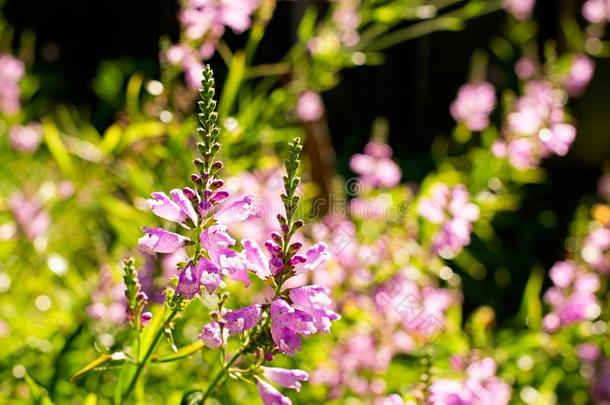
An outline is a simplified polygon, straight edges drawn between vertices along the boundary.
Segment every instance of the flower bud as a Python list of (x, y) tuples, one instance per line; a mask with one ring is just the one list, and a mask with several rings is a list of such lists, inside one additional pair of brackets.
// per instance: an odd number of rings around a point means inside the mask
[(153, 314), (152, 313), (147, 311), (148, 312), (144, 312), (141, 314), (140, 321), (142, 326), (146, 326), (152, 319), (153, 318)]

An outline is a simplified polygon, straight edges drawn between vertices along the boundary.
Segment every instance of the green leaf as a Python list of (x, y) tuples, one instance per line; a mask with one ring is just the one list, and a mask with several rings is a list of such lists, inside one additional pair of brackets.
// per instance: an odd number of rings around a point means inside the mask
[(73, 375), (70, 379), (71, 381), (75, 381), (100, 366), (112, 360), (112, 356), (109, 354), (103, 354), (92, 361)]
[(61, 170), (66, 175), (70, 175), (74, 170), (74, 166), (70, 155), (61, 138), (61, 135), (56, 125), (49, 119), (43, 119), (42, 123), (44, 140), (51, 154)]
[(189, 356), (199, 351), (204, 347), (204, 343), (200, 340), (199, 340), (189, 345), (179, 349), (177, 352), (164, 356), (151, 360), (156, 363), (161, 363), (172, 362)]
[(245, 53), (241, 51), (236, 51), (232, 60), (227, 79), (223, 88), (222, 94), (220, 98), (219, 114), (222, 118), (226, 117), (231, 111), (240, 88), (241, 83), (245, 75), (246, 69), (246, 62)]

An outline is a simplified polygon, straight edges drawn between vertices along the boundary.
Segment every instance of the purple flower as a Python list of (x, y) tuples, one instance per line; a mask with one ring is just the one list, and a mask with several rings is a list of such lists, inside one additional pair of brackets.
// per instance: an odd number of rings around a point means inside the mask
[(223, 318), (226, 322), (225, 326), (230, 336), (243, 332), (252, 328), (261, 320), (261, 305), (251, 305), (226, 313)]
[(283, 387), (288, 388), (295, 389), (296, 391), (300, 391), (301, 387), (300, 381), (307, 381), (309, 377), (308, 373), (302, 370), (296, 369), (287, 369), (271, 367), (261, 367), (264, 376), (270, 381)]
[(314, 320), (312, 316), (302, 311), (297, 310), (289, 305), (285, 300), (279, 298), (274, 300), (271, 306), (270, 313), (272, 324), (272, 337), (280, 351), (290, 356), (301, 349), (301, 341), (299, 335), (310, 335), (315, 333), (317, 329), (314, 324)]
[(182, 295), (187, 298), (191, 298), (200, 292), (202, 270), (202, 266), (203, 260), (200, 260), (196, 267), (191, 260), (186, 267), (182, 271), (179, 275), (178, 286), (177, 284), (176, 292)]
[(269, 268), (269, 262), (259, 245), (253, 240), (248, 239), (243, 239), (242, 243), (244, 255), (250, 269), (259, 277), (263, 280), (271, 276), (271, 272)]
[(261, 399), (265, 405), (291, 405), (292, 401), (277, 390), (273, 386), (268, 383), (257, 377), (256, 376), (257, 386), (258, 392)]
[(389, 188), (393, 187), (399, 183), (402, 175), (400, 168), (395, 162), (391, 160), (392, 150), (388, 145), (377, 142), (372, 142), (366, 145), (364, 154), (355, 154), (350, 161), (350, 168), (357, 174), (364, 185), (373, 188)]
[(217, 210), (214, 216), (217, 224), (228, 225), (244, 221), (255, 215), (257, 211), (254, 198), (252, 195), (246, 195), (236, 200), (223, 203), (219, 210)]
[(213, 293), (219, 286), (223, 284), (221, 275), (223, 274), (220, 269), (210, 261), (204, 257), (200, 257), (197, 266), (201, 268), (200, 277), (201, 284), (204, 285), (208, 293)]
[(148, 199), (146, 203), (149, 208), (156, 215), (167, 220), (183, 224), (189, 218), (195, 226), (198, 220), (197, 215), (189, 199), (185, 196), (183, 191), (179, 189), (170, 190), (171, 200), (164, 192), (156, 192), (151, 194), (154, 199)]
[(610, 229), (606, 228), (602, 228), (591, 231), (585, 239), (581, 255), (584, 260), (596, 270), (603, 273), (608, 273), (610, 270)]
[(330, 258), (330, 254), (328, 250), (328, 246), (323, 242), (318, 242), (313, 246), (306, 251), (304, 256), (305, 260), (300, 263), (295, 265), (295, 270), (296, 274), (309, 272), (315, 270), (319, 266), (325, 262)]
[(296, 114), (299, 119), (304, 122), (312, 122), (319, 121), (322, 117), (324, 113), (324, 108), (322, 99), (317, 93), (308, 90), (299, 95), (297, 101)]
[(217, 321), (213, 321), (203, 327), (201, 332), (199, 335), (199, 339), (203, 341), (206, 346), (212, 349), (215, 349), (222, 346), (224, 341), (221, 330), (220, 326)]
[(26, 126), (16, 125), (10, 128), (8, 134), (10, 144), (13, 149), (19, 152), (30, 154), (36, 151), (41, 143), (42, 135), (42, 127), (38, 122), (33, 122)]
[(480, 131), (486, 128), (489, 124), (489, 116), (495, 107), (496, 103), (496, 99), (494, 87), (489, 82), (477, 82), (463, 85), (458, 91), (457, 99), (451, 104), (450, 111), (452, 116), (456, 121), (461, 122), (471, 131)]
[[(209, 255), (211, 264), (217, 268), (223, 273), (235, 280), (242, 281), (246, 287), (249, 286), (248, 266), (246, 260), (243, 255), (234, 251), (229, 247), (235, 245), (235, 240), (226, 232), (228, 228), (224, 225), (216, 225), (205, 229), (201, 236), (201, 244), (207, 251)], [(214, 270), (212, 273), (216, 273)]]
[(138, 240), (139, 245), (142, 251), (149, 254), (160, 253), (173, 253), (184, 247), (186, 242), (191, 240), (183, 236), (166, 230), (161, 228), (152, 228), (144, 227), (143, 230), (147, 234)]
[(302, 311), (308, 314), (313, 318), (313, 322), (318, 332), (330, 333), (331, 321), (340, 319), (340, 316), (331, 309), (332, 301), (328, 295), (328, 290), (323, 287), (315, 285), (300, 287), (289, 290), (289, 295), (295, 309)]

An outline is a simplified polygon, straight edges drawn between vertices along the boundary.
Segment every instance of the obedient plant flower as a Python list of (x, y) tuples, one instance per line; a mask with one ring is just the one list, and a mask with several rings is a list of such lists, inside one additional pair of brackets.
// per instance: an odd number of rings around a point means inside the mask
[(389, 145), (377, 141), (373, 141), (365, 145), (364, 154), (357, 154), (352, 157), (350, 161), (350, 167), (354, 172), (358, 174), (363, 185), (373, 188), (390, 188), (398, 184), (400, 181), (402, 173), (397, 164), (391, 159), (393, 152)]
[(489, 116), (495, 107), (496, 103), (495, 89), (489, 82), (475, 82), (463, 85), (459, 90), (456, 100), (451, 104), (450, 111), (452, 116), (455, 120), (464, 124), (470, 131), (480, 131), (486, 128), (489, 124)]
[(30, 154), (35, 152), (38, 148), (42, 139), (42, 126), (38, 123), (34, 122), (24, 126), (20, 125), (16, 125), (10, 128), (8, 133), (9, 143), (14, 150), (23, 153)]
[(26, 72), (23, 62), (9, 54), (0, 54), (0, 113), (9, 114), (13, 114), (18, 113), (21, 107), (20, 100), (20, 90), (19, 83)]
[(421, 199), (418, 206), (418, 212), (430, 222), (442, 226), (435, 236), (432, 245), (434, 251), (438, 252), (444, 257), (452, 257), (458, 254), (464, 247), (470, 243), (470, 236), (472, 229), (472, 223), (479, 219), (480, 211), (478, 206), (471, 202), (469, 193), (462, 184), (451, 188), (444, 184), (437, 184), (431, 189), (430, 196)]
[(149, 254), (160, 253), (173, 253), (184, 247), (187, 241), (191, 241), (186, 237), (166, 230), (161, 228), (152, 228), (144, 227), (143, 229), (146, 235), (139, 239), (139, 245), (142, 251)]

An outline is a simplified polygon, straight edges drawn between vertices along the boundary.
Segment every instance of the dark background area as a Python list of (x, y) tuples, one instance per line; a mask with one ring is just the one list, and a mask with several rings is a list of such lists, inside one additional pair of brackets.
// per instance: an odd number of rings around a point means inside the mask
[[(435, 137), (449, 134), (454, 124), (447, 110), (458, 89), (467, 79), (472, 52), (479, 48), (486, 48), (491, 37), (498, 34), (505, 17), (503, 13), (496, 13), (468, 22), (465, 31), (438, 33), (393, 47), (385, 52), (386, 63), (381, 66), (365, 67), (344, 71), (340, 85), (324, 95), (333, 142), (337, 152), (340, 173), (349, 175), (348, 162), (351, 155), (361, 150), (368, 138), (373, 118), (385, 115), (390, 125), (390, 142), (403, 169), (405, 181), (420, 181), (434, 166), (429, 149)], [(169, 0), (75, 0), (48, 1), (38, 0), (7, 0), (3, 12), (16, 31), (15, 39), (26, 29), (36, 33), (37, 55), (34, 70), (43, 80), (43, 91), (58, 101), (87, 106), (95, 126), (102, 130), (112, 122), (117, 109), (96, 97), (91, 83), (102, 61), (122, 59), (127, 70), (140, 70), (153, 78), (158, 72), (159, 39), (164, 35), (176, 40), (178, 35), (177, 2)], [(475, 238), (470, 248), (490, 269), (507, 268), (512, 278), (503, 288), (494, 287), (494, 273), (481, 280), (473, 280), (463, 272), (466, 311), (488, 302), (493, 305), (502, 320), (517, 311), (524, 285), (534, 264), (539, 263), (548, 269), (561, 256), (568, 226), (583, 195), (594, 194), (603, 161), (609, 157), (610, 140), (606, 130), (610, 125), (607, 103), (610, 92), (610, 65), (607, 60), (599, 60), (594, 81), (585, 96), (573, 102), (571, 108), (578, 120), (579, 136), (569, 157), (545, 161), (548, 177), (544, 184), (527, 187), (520, 212), (500, 214), (493, 223), (504, 244), (501, 251), (493, 251)], [(257, 56), (260, 63), (276, 60), (290, 47), (302, 4), (281, 0)], [(540, 25), (540, 42), (559, 36), (558, 16), (565, 2), (555, 1), (539, 1), (536, 18)], [(243, 39), (227, 32), (228, 44), (239, 44)]]

